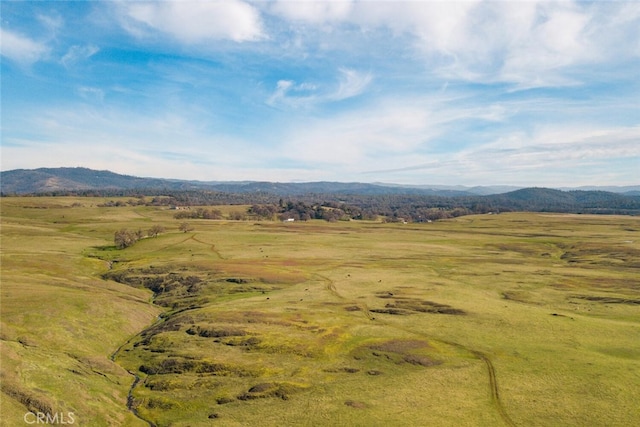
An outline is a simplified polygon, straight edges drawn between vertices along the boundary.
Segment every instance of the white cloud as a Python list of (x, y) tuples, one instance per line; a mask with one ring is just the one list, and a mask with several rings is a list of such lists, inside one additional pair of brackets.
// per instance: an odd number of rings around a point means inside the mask
[(501, 54), (503, 65), (498, 71), (498, 79), (517, 83), (526, 87), (575, 84), (572, 77), (564, 76), (563, 70), (573, 66), (597, 61), (596, 43), (588, 39), (586, 31), (592, 18), (587, 11), (582, 11), (570, 6), (544, 7), (547, 5), (537, 5), (522, 19), (509, 22), (506, 15), (504, 21), (511, 25), (504, 26), (514, 37)]
[(278, 15), (290, 20), (318, 24), (340, 21), (346, 19), (349, 15), (352, 9), (353, 3), (350, 1), (329, 1), (307, 0), (302, 0), (294, 1), (287, 0), (283, 1), (277, 1), (271, 4), (269, 9), (271, 13)]
[(449, 78), (488, 82), (503, 81), (532, 86), (567, 84), (567, 79), (559, 72), (565, 67), (586, 62), (592, 59), (591, 42), (585, 38), (584, 31), (591, 18), (589, 10), (578, 8), (567, 2), (441, 2), (413, 3), (405, 9), (399, 7), (399, 12), (387, 14), (389, 20), (400, 14), (401, 18), (394, 22), (382, 22), (392, 28), (414, 34), (418, 39), (416, 46), (432, 64), (436, 73)]
[(119, 3), (123, 27), (131, 33), (139, 37), (150, 35), (150, 30), (166, 34), (183, 43), (200, 43), (212, 40), (230, 40), (238, 42), (259, 40), (264, 37), (259, 12), (250, 5), (239, 0), (229, 0), (225, 1), (174, 1), (147, 3), (131, 2)]
[(0, 28), (0, 42), (1, 55), (22, 65), (27, 66), (46, 58), (51, 49), (44, 43), (36, 41), (11, 31)]
[(640, 2), (594, 2), (592, 14), (593, 18), (587, 32), (589, 39), (596, 41), (591, 47), (597, 49), (596, 53), (603, 59), (609, 59), (618, 56), (640, 58)]
[(356, 25), (364, 33), (385, 29), (396, 35), (408, 35), (413, 38), (415, 52), (423, 58), (428, 70), (445, 78), (485, 82), (509, 82), (522, 87), (559, 86), (579, 83), (571, 70), (584, 65), (604, 62), (640, 54), (640, 5), (626, 2), (520, 1), (514, 2), (471, 0), (467, 1), (415, 1), (393, 2), (362, 1), (296, 2), (284, 1), (276, 2), (268, 11), (290, 21), (294, 28), (298, 25), (317, 26), (326, 30), (327, 25), (333, 25), (333, 32)]
[(415, 104), (398, 105), (391, 103), (373, 106), (357, 111), (344, 113), (321, 119), (306, 120), (302, 119), (295, 123), (291, 132), (284, 137), (286, 141), (282, 150), (282, 155), (295, 161), (312, 164), (316, 166), (330, 164), (359, 169), (366, 163), (370, 168), (371, 164), (385, 163), (390, 155), (397, 155), (405, 153), (420, 146), (437, 132), (432, 119), (432, 112), (423, 105)]

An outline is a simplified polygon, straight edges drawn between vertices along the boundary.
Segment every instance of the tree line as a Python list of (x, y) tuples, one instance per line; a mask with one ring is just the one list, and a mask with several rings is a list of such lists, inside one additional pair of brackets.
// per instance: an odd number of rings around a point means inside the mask
[[(286, 196), (263, 192), (249, 193), (227, 193), (199, 190), (162, 191), (158, 190), (94, 190), (72, 193), (78, 195), (109, 197), (120, 197), (119, 201), (105, 201), (101, 206), (110, 207), (147, 205), (145, 206), (188, 207), (195, 208), (178, 212), (182, 219), (220, 219), (220, 210), (200, 208), (204, 206), (237, 205), (252, 206), (247, 210), (237, 210), (227, 217), (233, 219), (268, 218), (276, 219), (289, 218), (302, 220), (313, 219), (324, 219), (330, 221), (345, 219), (370, 219), (382, 217), (390, 221), (404, 221), (423, 222), (472, 214), (517, 211), (640, 215), (640, 196), (626, 195), (601, 191), (563, 191), (544, 188), (528, 188), (508, 193), (484, 196), (458, 196), (454, 197), (408, 194), (320, 194), (314, 193)], [(121, 199), (128, 196), (128, 200)]]

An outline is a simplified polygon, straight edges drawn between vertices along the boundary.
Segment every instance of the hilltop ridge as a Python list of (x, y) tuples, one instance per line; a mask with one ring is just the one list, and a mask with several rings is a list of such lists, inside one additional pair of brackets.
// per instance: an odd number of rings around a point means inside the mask
[[(268, 193), (286, 196), (292, 196), (312, 193), (317, 194), (355, 194), (364, 195), (397, 194), (450, 197), (477, 196), (487, 196), (499, 194), (505, 194), (523, 189), (522, 187), (505, 185), (495, 186), (484, 186), (408, 185), (381, 183), (341, 182), (320, 181), (314, 182), (227, 181), (206, 181), (140, 177), (115, 173), (108, 170), (97, 170), (81, 167), (62, 167), (56, 168), (18, 169), (0, 172), (1, 190), (3, 194), (38, 194), (62, 192), (78, 192), (90, 190), (167, 190), (175, 191), (190, 190), (203, 190), (230, 193)], [(608, 187), (558, 188), (558, 190), (603, 191), (630, 196), (640, 196), (640, 185), (636, 186)]]

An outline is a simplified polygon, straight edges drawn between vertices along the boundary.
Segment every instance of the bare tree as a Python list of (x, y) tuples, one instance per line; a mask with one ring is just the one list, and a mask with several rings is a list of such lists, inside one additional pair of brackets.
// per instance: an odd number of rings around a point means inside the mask
[(114, 237), (114, 243), (118, 249), (123, 249), (128, 247), (134, 244), (138, 239), (137, 233), (126, 229), (122, 229), (115, 232)]
[(164, 227), (159, 225), (155, 225), (149, 229), (148, 232), (148, 236), (151, 237), (157, 237), (157, 236), (165, 231)]
[(186, 233), (193, 230), (194, 229), (189, 223), (185, 222), (184, 222), (180, 224), (179, 230), (185, 233)]

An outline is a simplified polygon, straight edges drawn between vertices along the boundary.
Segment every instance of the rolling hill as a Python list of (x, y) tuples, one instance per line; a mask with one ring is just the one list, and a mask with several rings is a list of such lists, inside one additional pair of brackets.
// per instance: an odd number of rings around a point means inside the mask
[(404, 210), (414, 211), (418, 208), (443, 209), (465, 208), (467, 212), (480, 213), (504, 211), (570, 212), (575, 213), (640, 214), (640, 197), (636, 193), (640, 187), (605, 187), (613, 191), (537, 188), (524, 188), (512, 190), (516, 187), (406, 186), (387, 184), (324, 182), (290, 183), (245, 181), (237, 182), (212, 182), (136, 177), (78, 167), (74, 168), (44, 168), (32, 170), (19, 169), (0, 173), (2, 195), (63, 195), (67, 194), (115, 196), (129, 196), (142, 193), (155, 195), (164, 194), (175, 197), (176, 201), (184, 204), (261, 203), (274, 203), (283, 198), (294, 198), (310, 203), (321, 201), (333, 201), (371, 208), (378, 212), (395, 212), (397, 216)]
[(470, 195), (474, 192), (446, 188), (436, 189), (423, 187), (360, 183), (324, 182), (290, 183), (248, 181), (232, 182), (212, 182), (150, 178), (143, 178), (118, 174), (108, 171), (100, 171), (79, 167), (74, 168), (43, 168), (31, 170), (19, 169), (0, 173), (2, 194), (39, 194), (61, 192), (72, 192), (92, 190), (122, 190), (143, 189), (166, 190), (204, 190), (231, 193), (255, 193), (259, 192), (291, 196), (313, 193), (320, 194), (359, 194), (363, 195), (382, 194), (409, 194), (443, 196), (448, 197)]

